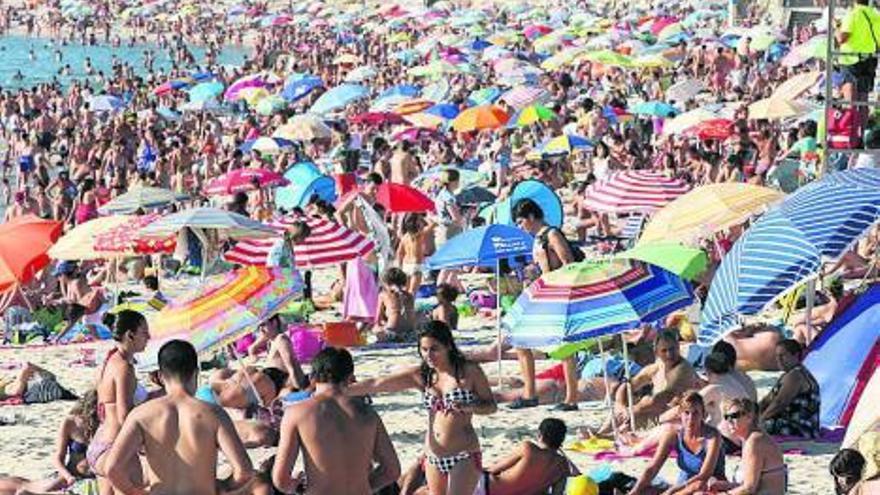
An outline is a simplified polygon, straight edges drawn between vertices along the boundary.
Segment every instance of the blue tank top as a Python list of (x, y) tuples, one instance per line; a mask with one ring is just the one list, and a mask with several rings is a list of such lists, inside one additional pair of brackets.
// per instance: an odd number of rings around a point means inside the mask
[[(678, 483), (683, 483), (687, 480), (699, 474), (707, 455), (706, 441), (704, 439), (699, 451), (695, 453), (690, 451), (685, 444), (683, 440), (683, 435), (680, 431), (677, 436), (677, 441), (675, 447), (677, 455), (676, 461), (680, 471), (678, 481)], [(720, 479), (725, 479), (725, 470), (723, 444), (716, 464), (713, 476)]]

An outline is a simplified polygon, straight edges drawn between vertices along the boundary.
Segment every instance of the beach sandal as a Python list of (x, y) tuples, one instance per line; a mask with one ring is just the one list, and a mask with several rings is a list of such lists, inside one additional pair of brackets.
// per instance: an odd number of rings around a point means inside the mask
[(567, 412), (576, 411), (579, 409), (578, 404), (572, 404), (561, 402), (551, 407), (550, 410), (554, 411)]
[(526, 399), (521, 397), (516, 399), (509, 404), (507, 408), (513, 410), (537, 407), (538, 405), (538, 398)]

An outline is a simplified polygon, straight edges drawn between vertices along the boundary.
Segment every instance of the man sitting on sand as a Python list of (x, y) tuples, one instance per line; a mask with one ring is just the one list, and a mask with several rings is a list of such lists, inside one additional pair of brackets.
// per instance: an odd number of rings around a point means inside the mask
[[(160, 374), (167, 395), (147, 402), (133, 410), (126, 419), (105, 464), (108, 468), (107, 476), (117, 490), (125, 494), (166, 493), (171, 494), (208, 495), (239, 490), (253, 477), (253, 468), (243, 445), (236, 433), (231, 420), (222, 408), (194, 399), (198, 374), (197, 354), (191, 343), (174, 340), (163, 345), (158, 354)], [(131, 456), (143, 451), (149, 467), (148, 487), (135, 486), (123, 468)], [(218, 485), (216, 478), (217, 450), (217, 445), (233, 469), (231, 479)]]
[(303, 389), (308, 386), (308, 380), (301, 367), (294, 353), (291, 341), (287, 333), (283, 330), (280, 316), (276, 315), (267, 320), (260, 328), (260, 335), (248, 349), (248, 355), (255, 357), (262, 346), (268, 344), (268, 356), (269, 366), (285, 371), (288, 376), (287, 387), (296, 390)]
[[(655, 362), (643, 368), (632, 380), (631, 387), (634, 398), (633, 415), (637, 426), (643, 426), (655, 419), (669, 407), (671, 401), (688, 390), (700, 388), (700, 380), (692, 366), (681, 357), (677, 332), (668, 329), (658, 332), (654, 340)], [(635, 429), (629, 424), (630, 418), (627, 406), (628, 395), (624, 383), (616, 389), (614, 418), (618, 428), (631, 431)], [(600, 435), (612, 435), (612, 423), (609, 419), (596, 434)], [(640, 393), (644, 396), (638, 398)]]
[(302, 483), (290, 474), (302, 449), (304, 457), (306, 483), (305, 494), (371, 494), (393, 483), (400, 474), (399, 460), (381, 418), (360, 398), (346, 396), (345, 387), (353, 380), (354, 366), (351, 355), (345, 349), (327, 348), (318, 353), (312, 362), (312, 375), (317, 383), (313, 397), (288, 407), (282, 420), (278, 450), (272, 476), (273, 483), (282, 493), (294, 493)]
[[(483, 471), (483, 478), (475, 494), (507, 495), (545, 493), (552, 487), (552, 493), (564, 493), (567, 477), (579, 475), (577, 469), (561, 452), (561, 447), (565, 439), (567, 428), (564, 422), (555, 418), (546, 418), (539, 424), (539, 434), (536, 441), (524, 441), (510, 454)], [(428, 495), (427, 488), (424, 484), (424, 473), (421, 460), (411, 468), (401, 481), (403, 495), (415, 494)]]

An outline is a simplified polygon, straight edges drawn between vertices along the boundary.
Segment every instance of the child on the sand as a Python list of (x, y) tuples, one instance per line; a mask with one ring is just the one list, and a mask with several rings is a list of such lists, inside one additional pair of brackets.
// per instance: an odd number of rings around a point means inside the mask
[(379, 304), (376, 321), (378, 326), (377, 335), (380, 341), (394, 341), (399, 342), (407, 340), (414, 331), (416, 322), (413, 295), (406, 291), (407, 275), (400, 268), (389, 268), (384, 273), (382, 277), (383, 288), (379, 296)]
[(458, 319), (459, 315), (456, 307), (454, 303), (459, 293), (457, 289), (451, 285), (447, 284), (441, 284), (437, 289), (437, 294), (438, 304), (433, 310), (431, 314), (432, 319), (442, 321), (448, 325), (452, 331), (457, 329)]

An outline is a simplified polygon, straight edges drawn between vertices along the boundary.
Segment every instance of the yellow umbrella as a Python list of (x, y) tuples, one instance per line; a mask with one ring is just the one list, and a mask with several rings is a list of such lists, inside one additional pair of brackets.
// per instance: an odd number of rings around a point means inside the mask
[(307, 141), (320, 138), (328, 138), (332, 136), (332, 130), (320, 119), (312, 115), (296, 115), (290, 118), (287, 123), (276, 129), (272, 136), (293, 141)]
[(814, 107), (808, 104), (783, 97), (782, 96), (766, 98), (749, 105), (748, 112), (749, 119), (761, 119), (774, 120), (795, 117), (803, 115), (813, 111)]
[(797, 74), (779, 85), (774, 91), (770, 98), (797, 98), (809, 89), (816, 85), (823, 73), (822, 71), (812, 71)]
[(249, 87), (243, 89), (239, 91), (237, 96), (238, 98), (247, 102), (248, 106), (253, 107), (257, 102), (266, 97), (270, 94), (266, 89), (259, 87)]
[(78, 225), (63, 236), (49, 249), (48, 254), (51, 258), (61, 260), (92, 260), (123, 255), (126, 253), (114, 252), (97, 252), (94, 247), (97, 236), (132, 220), (133, 216), (123, 215), (116, 216), (100, 217)]
[(769, 205), (782, 199), (786, 195), (774, 189), (742, 183), (724, 183), (701, 186), (679, 197), (655, 213), (639, 238), (639, 243), (663, 241), (695, 244), (699, 239), (743, 222), (753, 215), (759, 213)]
[(582, 54), (586, 51), (583, 47), (568, 47), (563, 49), (541, 63), (541, 69), (552, 71), (557, 70), (564, 65), (569, 64), (578, 56)]

